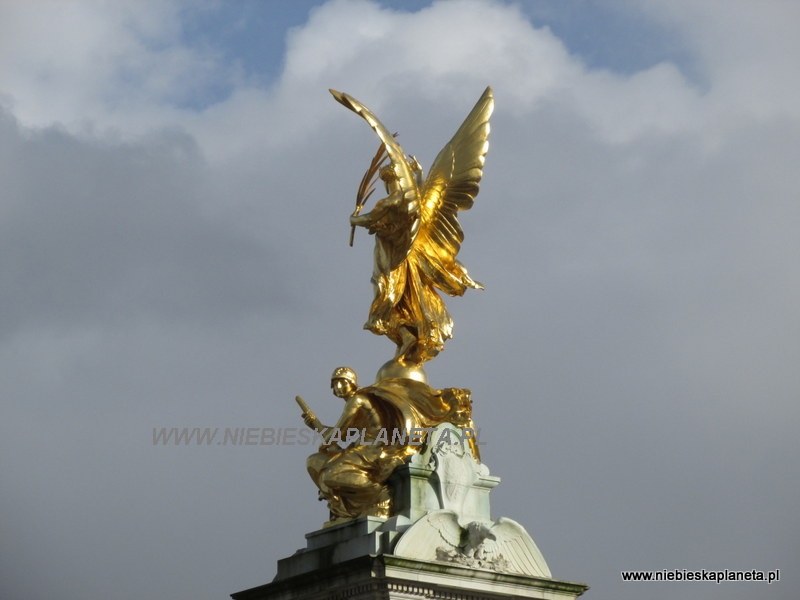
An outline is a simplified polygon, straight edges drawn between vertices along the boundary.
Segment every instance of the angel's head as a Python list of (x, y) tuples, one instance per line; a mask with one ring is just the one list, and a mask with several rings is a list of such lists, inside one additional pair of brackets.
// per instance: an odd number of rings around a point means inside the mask
[(387, 192), (390, 193), (395, 188), (399, 178), (397, 174), (393, 162), (380, 169), (380, 179), (384, 182)]

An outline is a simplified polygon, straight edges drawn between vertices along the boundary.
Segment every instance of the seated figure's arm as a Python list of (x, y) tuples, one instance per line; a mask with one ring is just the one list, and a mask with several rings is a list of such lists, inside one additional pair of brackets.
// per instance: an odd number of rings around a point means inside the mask
[(325, 428), (325, 427), (301, 396), (297, 395), (295, 399), (302, 410), (302, 417), (305, 424), (310, 428), (318, 431)]
[(361, 397), (357, 395), (348, 399), (345, 404), (345, 407), (336, 424), (332, 427), (326, 429), (322, 434), (323, 443), (327, 445), (336, 431), (340, 431), (340, 436), (344, 435), (349, 427), (352, 427), (359, 411), (363, 410), (363, 401)]

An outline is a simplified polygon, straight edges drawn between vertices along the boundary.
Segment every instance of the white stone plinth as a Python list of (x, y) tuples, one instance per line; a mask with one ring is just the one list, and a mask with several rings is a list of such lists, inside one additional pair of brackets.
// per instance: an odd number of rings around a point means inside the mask
[(429, 439), (434, 441), (395, 471), (390, 480), (393, 493), (393, 517), (388, 519), (368, 516), (327, 526), (306, 535), (306, 548), (278, 561), (278, 574), (272, 583), (232, 594), (233, 600), (414, 600), (418, 599), (469, 600), (524, 598), (535, 600), (573, 600), (587, 589), (587, 585), (553, 579), (547, 563), (532, 538), (520, 524), (508, 518), (491, 519), (489, 493), (501, 480), (489, 474), (488, 468), (475, 459), (468, 443), (434, 442), (441, 439), (458, 440), (458, 435), (441, 437), (442, 430), (458, 431), (452, 424), (438, 426)]
[(589, 586), (578, 583), (477, 569), (451, 564), (420, 561), (386, 554), (356, 558), (322, 569), (232, 594), (233, 600), (407, 600), (430, 599), (453, 600), (508, 600), (513, 597), (534, 600), (573, 600), (582, 594)]

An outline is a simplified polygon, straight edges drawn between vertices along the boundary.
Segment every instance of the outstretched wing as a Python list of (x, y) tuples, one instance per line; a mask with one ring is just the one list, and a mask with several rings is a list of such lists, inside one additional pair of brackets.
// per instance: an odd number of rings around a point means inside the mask
[(483, 288), (480, 284), (472, 280), (465, 269), (455, 258), (465, 237), (457, 217), (457, 211), (470, 209), (478, 192), (486, 154), (488, 150), (489, 119), (493, 110), (494, 101), (491, 87), (487, 88), (452, 139), (441, 151), (436, 158), (421, 192), (420, 229), (413, 246), (428, 274), (441, 290), (451, 295), (462, 295), (467, 287)]
[(513, 572), (540, 577), (551, 578), (552, 574), (542, 554), (531, 537), (519, 523), (502, 516), (491, 529), (496, 538), (497, 550), (507, 562), (507, 570)]
[(436, 528), (442, 540), (452, 547), (457, 548), (461, 547), (463, 530), (459, 524), (456, 513), (449, 510), (442, 510), (429, 512), (426, 519)]
[[(402, 194), (402, 201), (406, 206), (411, 207), (414, 214), (418, 209), (419, 191), (416, 178), (402, 148), (397, 142), (395, 138), (368, 108), (351, 96), (345, 93), (330, 89), (329, 91), (337, 101), (366, 120), (378, 136), (382, 143), (398, 178), (397, 184)], [(393, 255), (405, 258), (417, 234), (418, 220), (414, 217), (411, 229), (405, 236), (404, 248), (396, 248)], [(398, 260), (393, 260), (392, 264), (394, 269)]]

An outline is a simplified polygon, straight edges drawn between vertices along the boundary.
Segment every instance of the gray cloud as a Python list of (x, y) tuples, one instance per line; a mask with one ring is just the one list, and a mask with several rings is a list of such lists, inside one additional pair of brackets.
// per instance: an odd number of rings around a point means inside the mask
[(224, 318), (292, 303), (290, 291), (270, 284), (285, 272), (277, 250), (266, 241), (245, 236), (234, 224), (206, 216), (202, 211), (209, 195), (208, 171), (191, 139), (180, 133), (163, 133), (141, 142), (120, 144), (107, 141), (82, 141), (55, 127), (25, 135), (8, 116), (3, 120), (3, 151), (10, 157), (3, 165), (6, 194), (2, 238), (4, 334), (34, 326), (70, 327), (82, 323), (86, 326), (99, 319), (111, 323), (147, 316), (170, 319)]

